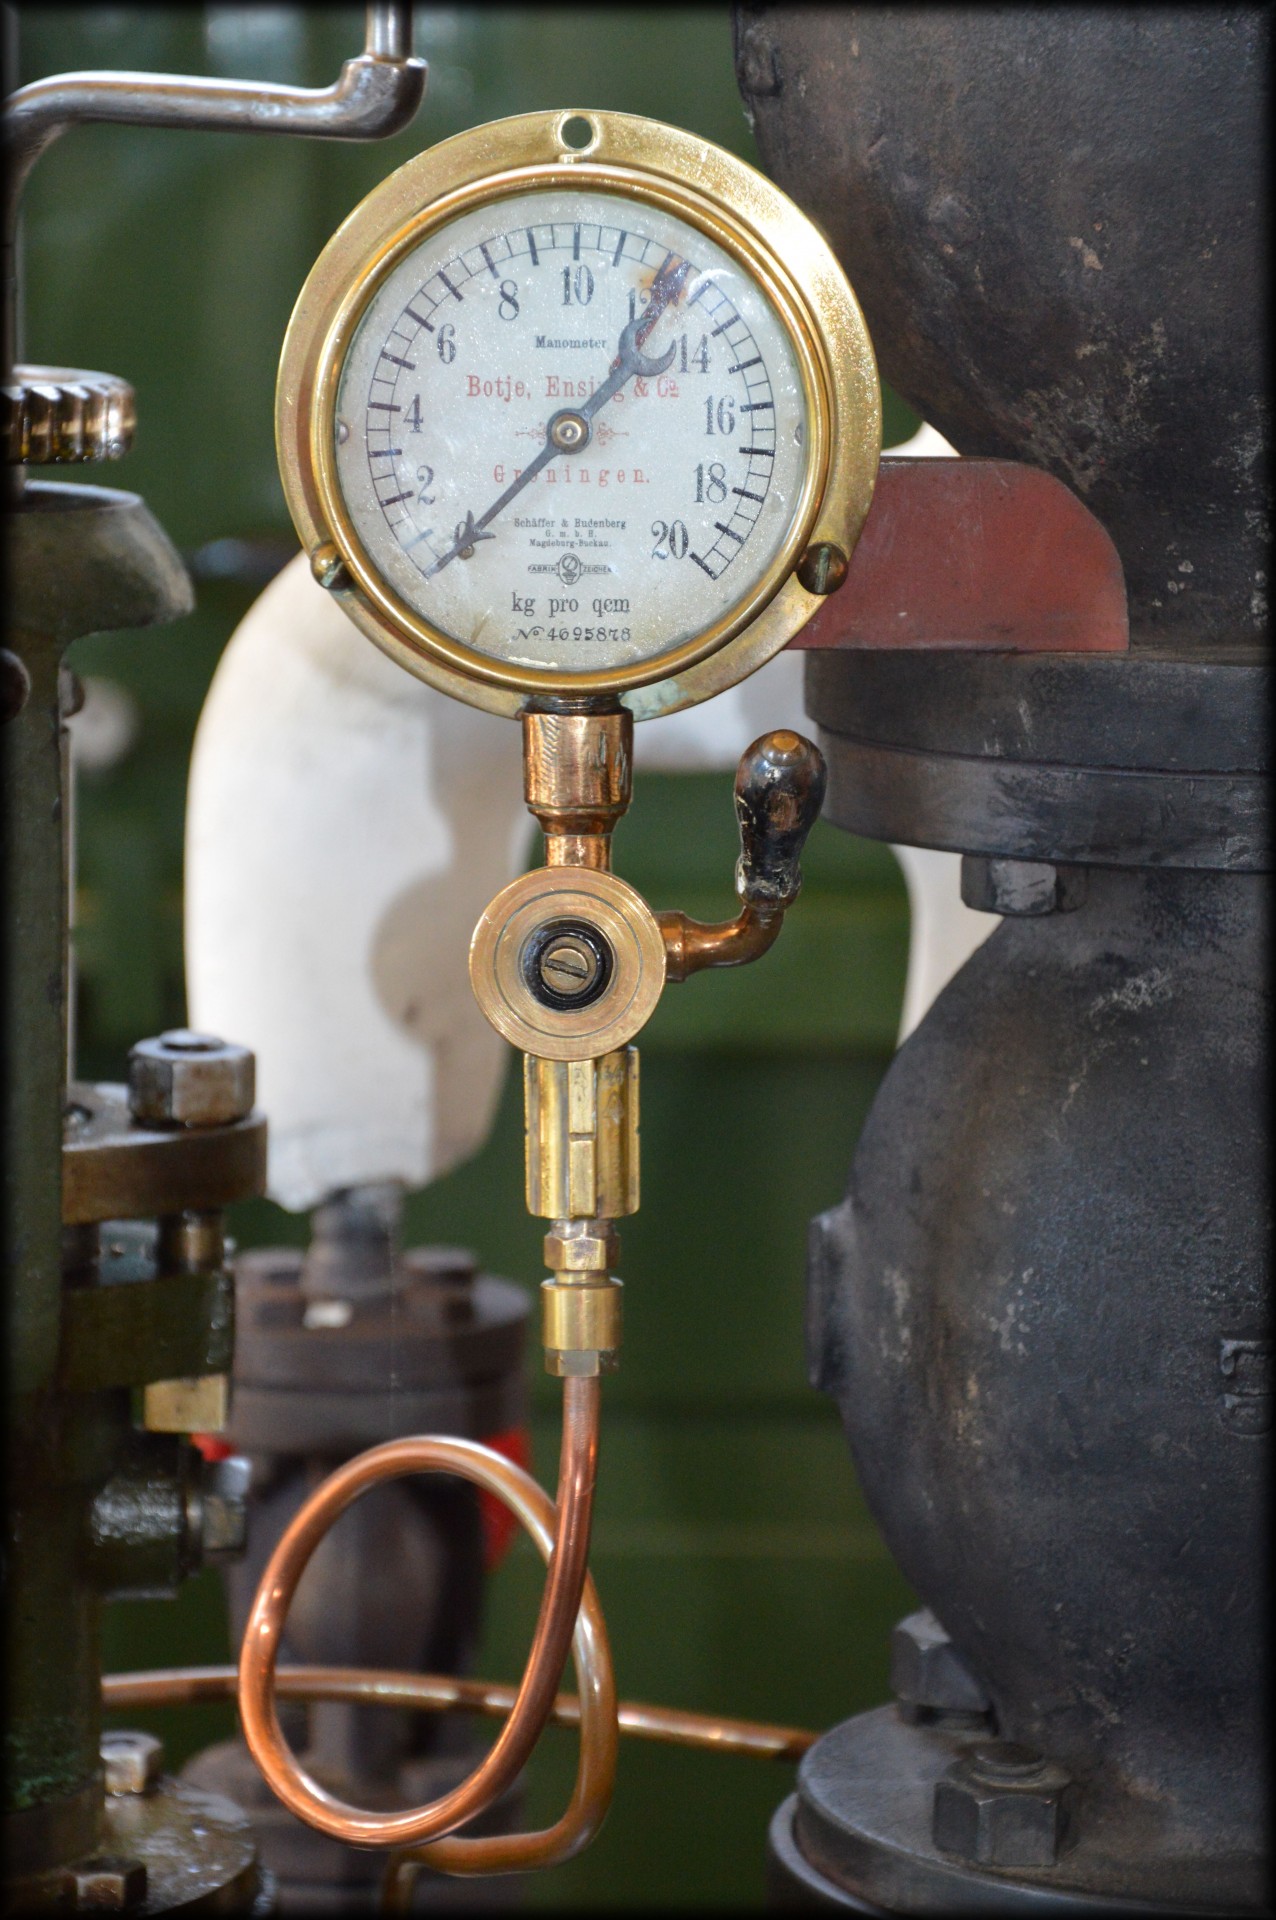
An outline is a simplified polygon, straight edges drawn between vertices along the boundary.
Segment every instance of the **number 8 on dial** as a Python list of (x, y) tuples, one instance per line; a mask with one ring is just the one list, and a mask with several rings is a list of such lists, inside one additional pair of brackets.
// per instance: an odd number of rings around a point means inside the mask
[(787, 642), (819, 604), (807, 586), (841, 579), (870, 503), (880, 447), (880, 400), (871, 346), (855, 297), (825, 241), (783, 193), (741, 161), (689, 134), (630, 115), (556, 112), (525, 115), (474, 130), (429, 150), (388, 178), (342, 225), (308, 277), (290, 324), (281, 362), (276, 426), (286, 497), (316, 573), (370, 638), (417, 675), (475, 704), (512, 715), (532, 696), (621, 696), (640, 719), (699, 700), (744, 676)]

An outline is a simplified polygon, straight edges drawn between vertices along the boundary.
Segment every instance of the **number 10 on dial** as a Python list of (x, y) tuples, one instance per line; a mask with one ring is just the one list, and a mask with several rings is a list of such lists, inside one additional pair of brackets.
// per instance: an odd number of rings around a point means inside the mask
[(410, 161), (357, 208), (321, 255), (297, 303), (281, 361), (277, 426), (285, 491), (316, 572), (369, 637), (423, 678), (491, 710), (515, 713), (531, 695), (621, 695), (640, 718), (700, 699), (746, 674), (793, 636), (844, 569), (870, 503), (880, 444), (880, 402), (871, 348), (857, 303), (828, 245), (785, 195), (741, 161), (683, 132), (628, 115), (556, 113), (526, 115), (466, 133)]

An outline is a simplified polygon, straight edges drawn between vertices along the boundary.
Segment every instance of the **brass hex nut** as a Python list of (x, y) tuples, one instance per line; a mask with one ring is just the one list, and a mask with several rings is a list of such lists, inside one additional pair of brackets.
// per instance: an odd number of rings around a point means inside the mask
[(105, 1792), (111, 1796), (144, 1794), (154, 1788), (160, 1777), (163, 1761), (163, 1744), (151, 1734), (134, 1730), (111, 1730), (101, 1734), (100, 1755), (103, 1764)]
[(130, 1051), (128, 1067), (129, 1105), (134, 1118), (145, 1125), (199, 1127), (231, 1124), (250, 1115), (255, 1097), (255, 1057), (248, 1048), (179, 1028), (137, 1043)]
[(973, 1864), (999, 1868), (1052, 1866), (1071, 1840), (1077, 1789), (1067, 1774), (1031, 1749), (1009, 1742), (987, 1741), (968, 1749), (935, 1785), (932, 1834), (936, 1847)]
[(543, 1245), (544, 1262), (553, 1273), (578, 1272), (608, 1274), (619, 1258), (619, 1237), (610, 1223), (598, 1221), (559, 1222), (546, 1234)]

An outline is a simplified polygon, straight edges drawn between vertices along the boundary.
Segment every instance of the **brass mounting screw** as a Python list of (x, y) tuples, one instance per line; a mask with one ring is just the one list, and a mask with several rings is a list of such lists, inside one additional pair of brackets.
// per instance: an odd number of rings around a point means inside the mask
[(800, 584), (810, 593), (825, 597), (841, 588), (847, 577), (849, 563), (847, 555), (833, 543), (822, 542), (809, 547), (798, 562), (796, 573)]
[(311, 572), (317, 583), (326, 590), (336, 592), (344, 591), (352, 585), (351, 577), (343, 557), (335, 546), (325, 543), (314, 549), (310, 557)]

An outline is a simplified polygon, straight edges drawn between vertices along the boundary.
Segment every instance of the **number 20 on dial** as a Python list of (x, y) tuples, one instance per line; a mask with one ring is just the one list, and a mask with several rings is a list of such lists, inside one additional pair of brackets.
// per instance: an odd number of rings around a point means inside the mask
[(416, 674), (478, 705), (513, 714), (530, 695), (621, 694), (640, 718), (700, 699), (743, 676), (791, 638), (819, 602), (797, 577), (802, 557), (822, 547), (849, 557), (870, 503), (880, 445), (880, 401), (871, 348), (855, 297), (823, 237), (773, 184), (732, 156), (688, 134), (630, 115), (567, 112), (521, 116), (462, 134), (407, 163), (356, 209), (321, 255), (297, 303), (281, 359), (277, 424), (284, 489), (318, 578), (339, 593), (355, 624)]

